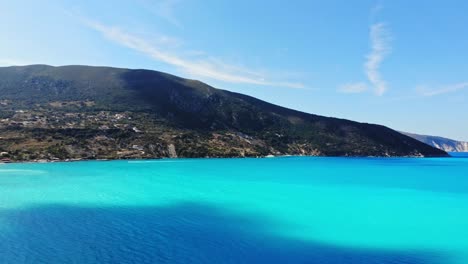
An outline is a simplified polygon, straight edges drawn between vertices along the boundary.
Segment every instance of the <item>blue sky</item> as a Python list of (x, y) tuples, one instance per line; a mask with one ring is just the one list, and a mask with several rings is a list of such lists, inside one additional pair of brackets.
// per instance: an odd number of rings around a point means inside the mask
[(398, 130), (468, 140), (468, 15), (468, 1), (342, 1), (283, 1), (159, 0), (105, 1), (22, 1), (0, 0), (0, 65), (48, 64), (55, 65), (81, 64), (153, 69), (203, 81), (215, 87), (243, 93), (284, 106), (312, 113), (386, 125)]

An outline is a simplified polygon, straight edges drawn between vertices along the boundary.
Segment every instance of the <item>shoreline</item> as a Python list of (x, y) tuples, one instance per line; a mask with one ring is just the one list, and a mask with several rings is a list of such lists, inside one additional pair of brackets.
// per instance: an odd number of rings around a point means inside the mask
[[(37, 160), (13, 161), (4, 162), (0, 161), (0, 165), (5, 164), (11, 164), (34, 163), (34, 164), (41, 163), (69, 163), (73, 162), (94, 161), (134, 161), (157, 160), (167, 160), (190, 159), (262, 159), (277, 158), (300, 157), (329, 158), (347, 158), (351, 159), (366, 158), (385, 159), (404, 158), (418, 159), (437, 158), (459, 158), (464, 156), (455, 156), (448, 153), (448, 156), (421, 156), (417, 155), (397, 156), (335, 156), (313, 155), (277, 155), (255, 156), (244, 156), (222, 157), (161, 157), (139, 158), (106, 159), (67, 159), (47, 160), (43, 159)], [(459, 152), (462, 153), (468, 153), (468, 152)]]

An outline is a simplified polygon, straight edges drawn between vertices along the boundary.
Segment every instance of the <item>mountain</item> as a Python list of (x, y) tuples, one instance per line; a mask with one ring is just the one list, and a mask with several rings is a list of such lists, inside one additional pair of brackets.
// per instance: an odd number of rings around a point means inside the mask
[(180, 157), (226, 157), (284, 155), (359, 156), (447, 156), (445, 152), (427, 145), (384, 126), (362, 123), (310, 114), (285, 108), (248, 96), (214, 88), (199, 81), (182, 78), (160, 72), (148, 70), (136, 70), (106, 67), (74, 66), (55, 67), (43, 65), (0, 67), (0, 151), (4, 157), (15, 160), (64, 159), (98, 159)]
[(468, 142), (458, 141), (451, 139), (435, 136), (422, 135), (404, 132), (402, 132), (402, 133), (415, 139), (425, 143), (436, 148), (449, 152), (468, 152)]

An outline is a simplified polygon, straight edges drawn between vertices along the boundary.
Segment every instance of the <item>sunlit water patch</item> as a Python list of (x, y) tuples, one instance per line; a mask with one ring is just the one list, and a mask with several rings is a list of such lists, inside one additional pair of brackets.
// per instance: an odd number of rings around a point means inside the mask
[(194, 159), (60, 163), (42, 164), (3, 164), (0, 168), (0, 263), (83, 263), (372, 263), (468, 263), (468, 158), (427, 159), (303, 158), (290, 157), (269, 159)]

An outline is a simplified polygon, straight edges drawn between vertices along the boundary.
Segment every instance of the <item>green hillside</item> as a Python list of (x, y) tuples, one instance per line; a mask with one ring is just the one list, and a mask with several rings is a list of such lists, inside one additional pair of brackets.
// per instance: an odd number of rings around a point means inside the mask
[(74, 66), (55, 67), (43, 65), (0, 68), (0, 151), (5, 156), (14, 160), (122, 158), (193, 157), (224, 157), (282, 155), (365, 156), (446, 156), (445, 152), (434, 148), (386, 127), (309, 114), (281, 107), (244, 95), (214, 88), (199, 81), (185, 79), (156, 71), (122, 69), (106, 67)]

